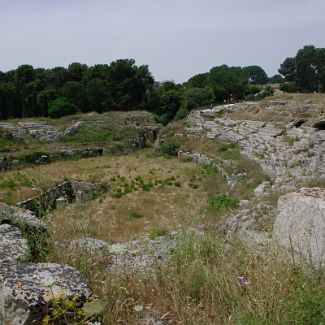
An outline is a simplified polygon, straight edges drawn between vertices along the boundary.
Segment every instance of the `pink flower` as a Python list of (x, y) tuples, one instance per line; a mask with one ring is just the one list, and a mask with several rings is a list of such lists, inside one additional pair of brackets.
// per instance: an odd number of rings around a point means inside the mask
[(237, 282), (240, 287), (244, 287), (250, 284), (250, 281), (246, 279), (242, 276), (238, 276), (237, 278)]

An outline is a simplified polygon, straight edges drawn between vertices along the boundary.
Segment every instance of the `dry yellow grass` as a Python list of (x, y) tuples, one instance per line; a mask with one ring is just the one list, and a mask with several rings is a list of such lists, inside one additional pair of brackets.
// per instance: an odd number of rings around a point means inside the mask
[[(315, 121), (325, 117), (325, 94), (282, 94), (271, 97), (268, 97), (257, 103), (261, 108), (253, 111), (243, 111), (227, 114), (227, 118), (239, 120), (251, 120), (275, 122), (289, 122), (295, 118), (303, 118), (307, 120), (305, 126), (311, 126)], [(277, 100), (277, 99), (289, 101), (287, 105), (283, 105), (277, 106), (274, 110), (270, 111), (265, 109), (269, 100)], [(319, 105), (319, 107), (303, 107), (306, 101), (313, 103), (311, 104)], [(289, 110), (290, 114), (286, 114)]]

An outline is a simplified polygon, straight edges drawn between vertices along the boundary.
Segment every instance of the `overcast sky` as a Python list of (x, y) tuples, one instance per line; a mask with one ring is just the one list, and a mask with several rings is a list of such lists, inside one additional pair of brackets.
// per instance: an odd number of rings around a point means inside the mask
[(240, 66), (261, 65), (269, 75), (276, 74), (280, 63), (287, 57), (295, 55), (298, 49), (307, 44), (312, 44), (318, 47), (325, 47), (325, 0), (0, 0), (0, 70), (7, 71), (25, 63), (38, 67), (66, 66), (72, 62), (80, 62), (88, 64), (107, 63), (120, 58), (134, 58), (137, 65), (148, 64), (156, 80), (172, 80), (182, 82), (197, 73), (208, 71), (213, 66), (224, 64)]

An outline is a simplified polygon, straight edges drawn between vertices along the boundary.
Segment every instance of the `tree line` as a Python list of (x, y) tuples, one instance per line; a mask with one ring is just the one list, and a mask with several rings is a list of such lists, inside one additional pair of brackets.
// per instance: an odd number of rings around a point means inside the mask
[(273, 94), (273, 88), (267, 84), (272, 83), (280, 83), (283, 91), (325, 91), (325, 49), (318, 49), (313, 46), (306, 46), (293, 58), (287, 58), (281, 65), (278, 74), (270, 78), (262, 68), (256, 65), (245, 67), (235, 67), (224, 65), (212, 67), (209, 72), (196, 74), (183, 84), (177, 84), (172, 81), (160, 83), (155, 81), (147, 65), (137, 66), (133, 59), (123, 59), (114, 61), (110, 65), (104, 64), (89, 66), (79, 63), (71, 63), (67, 68), (61, 67), (56, 67), (52, 69), (34, 68), (30, 65), (21, 65), (17, 69), (6, 72), (0, 72), (0, 119), (34, 117), (51, 117), (56, 118), (78, 112), (85, 112), (95, 111), (99, 113), (116, 110), (128, 110), (145, 109), (155, 114), (157, 121), (165, 124), (175, 118), (184, 118), (192, 108), (214, 104), (242, 100), (257, 100)]
[(71, 63), (68, 68), (56, 67), (52, 69), (34, 68), (30, 65), (21, 65), (17, 69), (4, 73), (0, 71), (0, 119), (44, 116), (58, 117), (78, 111), (83, 112), (95, 111), (100, 113), (112, 110), (130, 110), (146, 106), (146, 100), (147, 92), (153, 88), (154, 80), (147, 65), (136, 66), (134, 60), (130, 59), (113, 61), (109, 66), (105, 64), (90, 66), (79, 63)]

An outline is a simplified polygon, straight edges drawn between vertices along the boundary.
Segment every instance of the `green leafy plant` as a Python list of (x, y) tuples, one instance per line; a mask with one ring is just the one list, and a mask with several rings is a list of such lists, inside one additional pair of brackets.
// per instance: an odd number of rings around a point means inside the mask
[(228, 210), (237, 207), (239, 204), (239, 200), (230, 198), (228, 196), (224, 195), (215, 195), (211, 197), (210, 197), (208, 201), (208, 211), (211, 212), (217, 212), (221, 210)]
[(174, 141), (168, 140), (167, 140), (163, 142), (160, 147), (160, 151), (165, 155), (170, 156), (177, 156), (179, 149), (179, 144)]

